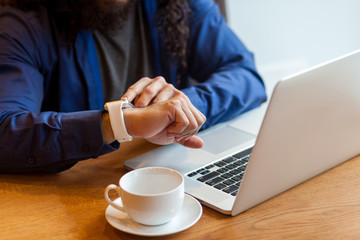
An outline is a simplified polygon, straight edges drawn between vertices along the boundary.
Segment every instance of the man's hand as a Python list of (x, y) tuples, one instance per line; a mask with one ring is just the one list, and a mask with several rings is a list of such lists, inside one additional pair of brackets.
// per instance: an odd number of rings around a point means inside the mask
[(204, 115), (193, 106), (185, 95), (186, 99), (183, 97), (175, 97), (169, 100), (160, 102), (144, 108), (126, 109), (123, 110), (124, 114), (125, 124), (128, 132), (131, 136), (144, 138), (153, 143), (163, 145), (174, 143), (178, 143), (187, 147), (196, 148), (200, 148), (203, 146), (203, 142), (199, 137), (195, 136), (206, 119)]
[[(196, 148), (201, 148), (204, 141), (195, 135), (206, 120), (206, 117), (196, 108), (192, 104), (186, 95), (171, 84), (168, 84), (163, 77), (159, 77), (152, 79), (146, 77), (141, 79), (129, 88), (122, 98), (127, 98), (129, 102), (134, 102), (135, 109), (123, 109), (125, 124), (128, 132), (131, 136), (144, 138), (153, 143), (163, 145), (174, 143), (178, 143), (187, 147)], [(105, 133), (108, 115), (103, 114), (103, 136), (107, 143), (113, 139), (113, 135), (107, 131)]]
[(171, 84), (167, 83), (163, 77), (157, 77), (153, 79), (145, 77), (142, 78), (130, 87), (123, 96), (122, 99), (127, 98), (130, 102), (134, 102), (135, 107), (143, 107), (160, 102), (168, 100), (175, 97), (181, 97), (185, 96), (181, 91), (177, 89)]

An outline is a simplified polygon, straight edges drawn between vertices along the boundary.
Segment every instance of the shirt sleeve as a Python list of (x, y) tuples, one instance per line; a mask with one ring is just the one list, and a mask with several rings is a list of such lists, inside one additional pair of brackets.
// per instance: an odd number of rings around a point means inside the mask
[(266, 100), (265, 88), (262, 80), (256, 69), (253, 55), (227, 25), (217, 6), (214, 1), (202, 0), (191, 1), (192, 16), (189, 21), (190, 29), (190, 38), (188, 44), (188, 72), (197, 83), (183, 90), (183, 91), (198, 109), (207, 116), (207, 120), (203, 127), (205, 128), (215, 124), (232, 118), (242, 113), (258, 106)]
[(58, 172), (73, 166), (77, 161), (96, 157), (115, 150), (120, 146), (118, 144), (108, 145), (103, 142), (101, 127), (101, 118), (102, 110), (91, 110), (68, 113), (64, 113), (52, 111), (42, 111), (45, 83), (44, 79), (49, 73), (42, 71), (42, 60), (39, 54), (39, 45), (45, 49), (47, 45), (39, 44), (41, 38), (37, 28), (41, 26), (34, 23), (35, 16), (22, 13), (12, 10), (7, 11), (6, 8), (0, 11), (0, 172), (7, 173), (15, 172), (19, 173), (24, 172)]

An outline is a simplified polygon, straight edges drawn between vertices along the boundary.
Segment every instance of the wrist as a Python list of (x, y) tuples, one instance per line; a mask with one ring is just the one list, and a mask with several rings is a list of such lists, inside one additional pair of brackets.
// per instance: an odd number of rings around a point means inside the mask
[(132, 136), (127, 132), (127, 130), (124, 118), (123, 110), (132, 107), (127, 100), (127, 99), (123, 100), (122, 100), (110, 102), (106, 103), (104, 107), (108, 112), (110, 120), (110, 123), (112, 130), (114, 138), (115, 139), (119, 142), (130, 141), (132, 140)]
[(128, 134), (134, 137), (136, 137), (136, 135), (134, 131), (133, 125), (134, 121), (134, 109), (124, 109), (123, 111), (123, 115), (124, 121)]
[(111, 126), (110, 119), (108, 112), (104, 111), (101, 115), (101, 127), (103, 139), (106, 144), (110, 144), (115, 141), (115, 140)]

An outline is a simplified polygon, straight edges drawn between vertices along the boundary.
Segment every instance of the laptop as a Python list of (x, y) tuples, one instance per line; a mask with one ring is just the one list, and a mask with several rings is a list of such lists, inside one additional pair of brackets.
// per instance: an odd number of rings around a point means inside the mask
[[(185, 191), (196, 198), (203, 204), (222, 213), (230, 215), (236, 215), (273, 197), (359, 154), (360, 148), (360, 51), (356, 51), (281, 80), (277, 83), (267, 104), (234, 119), (214, 126), (199, 133), (205, 144), (202, 149), (191, 149), (175, 144), (161, 147), (131, 159), (125, 162), (125, 168), (130, 169), (152, 166), (160, 166), (174, 169), (182, 173), (185, 179)], [(258, 124), (258, 128), (254, 127), (251, 123)]]

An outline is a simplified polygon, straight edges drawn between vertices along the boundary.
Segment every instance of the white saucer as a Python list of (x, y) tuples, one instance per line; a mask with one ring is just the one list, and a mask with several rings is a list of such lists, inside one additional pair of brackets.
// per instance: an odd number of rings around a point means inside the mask
[[(128, 217), (128, 215), (116, 209), (109, 205), (106, 210), (105, 214), (106, 218), (110, 225), (119, 230), (132, 234), (142, 236), (162, 236), (171, 234), (179, 232), (184, 230), (194, 225), (200, 218), (202, 214), (202, 207), (200, 203), (194, 198), (186, 194), (185, 193), (184, 204), (178, 215), (173, 219), (169, 222), (165, 224), (157, 226), (148, 226), (140, 224), (134, 221)], [(114, 201), (121, 204), (121, 199), (119, 198)]]

